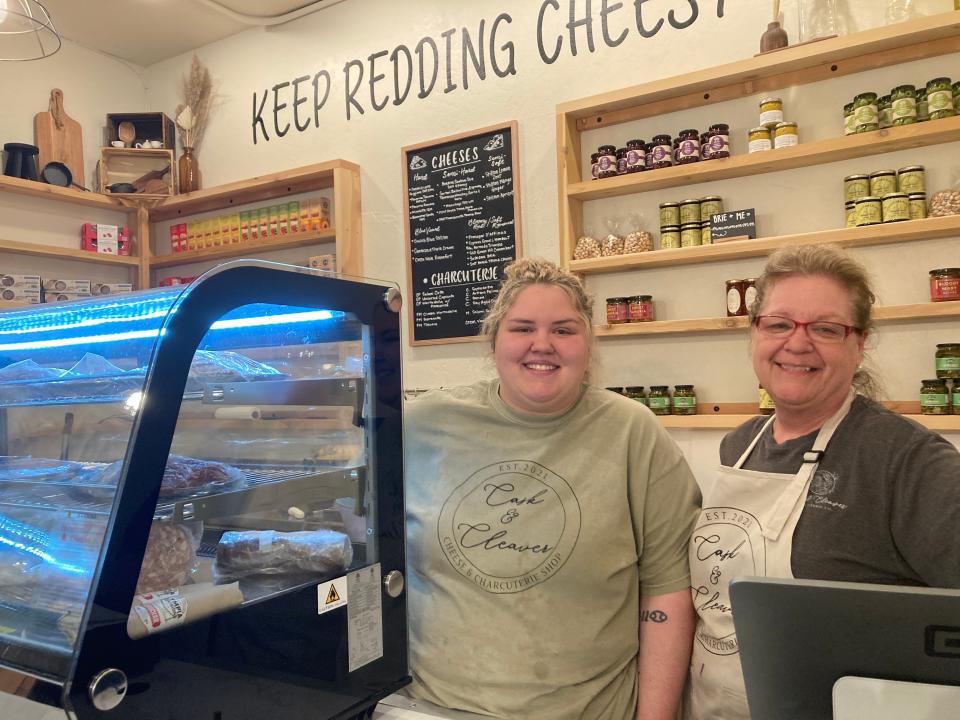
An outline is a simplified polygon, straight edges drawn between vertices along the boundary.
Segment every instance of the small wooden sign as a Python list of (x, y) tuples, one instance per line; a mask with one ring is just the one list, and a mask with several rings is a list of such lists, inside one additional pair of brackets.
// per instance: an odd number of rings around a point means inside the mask
[(411, 346), (472, 341), (478, 339), (481, 322), (502, 281), (504, 267), (521, 254), (517, 126), (515, 121), (402, 148), (404, 187), (404, 225), (407, 249), (408, 307)]
[(752, 239), (756, 239), (756, 223), (755, 208), (738, 210), (715, 214), (711, 216), (711, 242), (720, 242), (735, 237), (739, 238), (746, 237)]

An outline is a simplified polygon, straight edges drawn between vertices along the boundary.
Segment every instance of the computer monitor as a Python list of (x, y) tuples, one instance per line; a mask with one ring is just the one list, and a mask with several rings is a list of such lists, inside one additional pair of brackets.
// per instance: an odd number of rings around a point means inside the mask
[(746, 578), (731, 582), (730, 595), (752, 720), (829, 720), (833, 717), (832, 698), (833, 686), (840, 678), (851, 676), (942, 685), (960, 685), (960, 590), (955, 590), (788, 579)]

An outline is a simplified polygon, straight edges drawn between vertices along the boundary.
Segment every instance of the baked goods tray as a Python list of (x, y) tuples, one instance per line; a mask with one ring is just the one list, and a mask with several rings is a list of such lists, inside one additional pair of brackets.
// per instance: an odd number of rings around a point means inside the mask
[[(285, 511), (288, 507), (324, 499), (334, 500), (339, 497), (355, 495), (357, 486), (365, 477), (366, 468), (336, 468), (302, 465), (236, 465), (246, 476), (242, 487), (204, 495), (202, 490), (192, 495), (182, 495), (174, 499), (160, 498), (155, 515), (158, 520), (186, 520), (224, 517), (273, 510)], [(11, 508), (77, 512), (89, 515), (106, 515), (110, 513), (115, 493), (115, 487), (66, 481), (17, 481), (0, 485), (0, 509)]]

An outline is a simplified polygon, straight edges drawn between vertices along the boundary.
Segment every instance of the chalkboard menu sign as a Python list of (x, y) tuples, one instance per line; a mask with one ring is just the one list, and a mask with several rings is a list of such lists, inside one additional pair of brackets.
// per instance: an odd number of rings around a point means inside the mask
[(407, 304), (411, 325), (410, 339), (412, 346), (477, 340), (481, 322), (503, 279), (503, 268), (520, 255), (520, 202), (517, 172), (517, 123), (512, 122), (406, 147), (402, 150), (409, 295)]

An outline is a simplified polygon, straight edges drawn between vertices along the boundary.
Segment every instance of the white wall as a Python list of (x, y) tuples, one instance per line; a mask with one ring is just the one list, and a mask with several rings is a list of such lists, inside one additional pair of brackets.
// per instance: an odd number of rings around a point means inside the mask
[[(723, 19), (717, 17), (718, 0), (698, 0), (699, 18), (682, 32), (665, 25), (653, 38), (641, 38), (633, 24), (634, 4), (626, 0), (610, 16), (611, 34), (629, 29), (620, 47), (605, 47), (600, 33), (600, 1), (592, 1), (596, 52), (588, 52), (584, 30), (578, 31), (578, 55), (572, 58), (566, 37), (560, 58), (550, 66), (541, 61), (537, 48), (538, 0), (511, 2), (488, 0), (395, 2), (391, 0), (350, 0), (283, 26), (251, 30), (197, 50), (216, 80), (221, 99), (199, 154), (205, 185), (210, 186), (333, 158), (347, 159), (361, 165), (365, 275), (406, 284), (400, 147), (512, 119), (519, 123), (523, 247), (526, 254), (558, 259), (555, 109), (560, 102), (753, 56), (769, 17), (770, 0), (727, 0)], [(587, 204), (588, 223), (639, 210), (656, 233), (656, 203), (704, 194), (721, 194), (729, 207), (757, 207), (761, 231), (769, 234), (840, 226), (842, 222), (842, 175), (918, 163), (926, 165), (930, 187), (942, 187), (959, 168), (944, 158), (959, 156), (960, 143), (934, 148)], [(0, 69), (0, 82), (12, 84), (18, 103), (0, 103), (0, 124), (11, 139), (31, 136), (32, 113), (45, 109), (49, 87), (64, 88), (68, 113), (83, 123), (89, 173), (105, 113), (125, 109), (161, 110), (173, 115), (182, 74), (190, 67), (188, 54), (145, 69), (142, 84), (135, 70), (69, 46), (52, 60)], [(696, 335), (662, 339), (612, 339), (601, 342), (600, 385), (695, 383), (702, 401), (741, 402), (755, 397), (756, 382), (749, 367), (745, 335)], [(457, 89), (445, 94), (443, 73), (431, 95), (418, 100), (415, 88), (403, 104), (374, 112), (367, 91), (356, 94), (367, 111), (346, 120), (343, 75), (346, 62), (431, 37), (443, 51), (443, 32), (455, 28), (453, 60)], [(757, 275), (759, 259), (594, 277), (588, 281), (598, 300), (598, 322), (606, 295), (643, 291), (655, 294), (660, 318), (722, 315), (723, 279)], [(955, 55), (783, 92), (789, 115), (801, 123), (802, 138), (809, 140), (839, 134), (839, 110), (857, 91), (886, 90), (903, 80), (920, 84), (936, 74), (960, 76), (960, 56)], [(934, 343), (960, 339), (955, 323), (939, 322), (884, 326), (875, 353), (892, 399), (915, 399), (921, 378), (930, 375)], [(858, 253), (876, 274), (884, 304), (925, 301), (927, 270), (956, 264), (956, 239), (924, 242), (916, 247), (888, 246), (864, 249)], [(271, 140), (253, 143), (252, 105), (269, 87), (328, 70), (333, 84), (318, 126), (274, 138), (270, 96), (263, 114)], [(405, 349), (405, 386), (419, 388), (461, 384), (489, 371), (481, 344), (470, 343)], [(743, 151), (743, 133), (756, 117), (749, 101), (739, 101), (586, 134), (584, 146), (694, 127), (724, 120), (734, 125), (736, 151)], [(488, 37), (495, 18), (505, 11), (512, 19), (498, 28), (497, 45), (512, 44), (516, 74), (497, 78), (488, 55), (485, 81), (471, 73), (469, 90), (461, 87), (459, 45), (463, 27), (475, 38), (483, 19)], [(720, 433), (677, 433), (699, 470), (714, 462)], [(885, 1), (849, 0), (853, 30), (882, 23)], [(642, 6), (648, 27), (672, 9), (681, 21), (689, 16), (688, 0), (647, 0)], [(570, 0), (560, 0), (561, 12), (547, 6), (544, 36), (551, 46), (566, 20)], [(392, 65), (383, 57), (376, 67), (385, 76), (376, 93), (393, 95)], [(797, 2), (782, 0), (786, 29), (796, 38)], [(916, 5), (926, 13), (950, 10), (951, 0), (923, 0)], [(583, 17), (588, 0), (573, 0), (577, 15)], [(506, 50), (494, 52), (504, 66)], [(288, 107), (280, 122), (293, 121)], [(291, 104), (290, 88), (279, 96)]]

